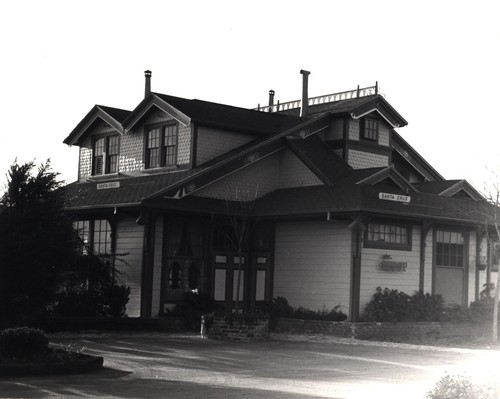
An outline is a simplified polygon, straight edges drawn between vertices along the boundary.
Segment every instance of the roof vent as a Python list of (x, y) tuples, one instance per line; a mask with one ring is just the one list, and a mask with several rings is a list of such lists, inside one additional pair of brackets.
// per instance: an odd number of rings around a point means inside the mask
[(151, 79), (152, 73), (149, 69), (144, 72), (145, 76), (145, 97), (147, 97), (151, 92)]

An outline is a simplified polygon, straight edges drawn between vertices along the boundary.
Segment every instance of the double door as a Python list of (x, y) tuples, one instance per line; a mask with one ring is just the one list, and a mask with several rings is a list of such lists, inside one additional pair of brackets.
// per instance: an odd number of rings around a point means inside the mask
[(215, 300), (229, 308), (235, 308), (237, 297), (239, 304), (239, 308), (252, 309), (258, 301), (269, 301), (271, 298), (271, 261), (269, 252), (245, 253), (240, 257), (235, 252), (215, 252), (212, 257), (213, 273), (212, 285), (213, 289), (213, 296)]

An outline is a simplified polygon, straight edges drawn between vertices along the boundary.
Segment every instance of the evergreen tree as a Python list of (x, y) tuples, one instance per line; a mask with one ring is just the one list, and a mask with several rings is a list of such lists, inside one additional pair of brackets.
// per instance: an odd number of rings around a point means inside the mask
[(57, 180), (58, 174), (51, 171), (50, 160), (36, 169), (33, 161), (19, 166), (16, 161), (7, 173), (8, 184), (0, 202), (0, 320), (12, 322), (31, 319), (46, 314), (47, 308), (54, 298), (66, 270), (76, 263), (79, 254), (80, 241), (73, 227), (72, 220), (63, 211), (64, 198), (62, 183)]

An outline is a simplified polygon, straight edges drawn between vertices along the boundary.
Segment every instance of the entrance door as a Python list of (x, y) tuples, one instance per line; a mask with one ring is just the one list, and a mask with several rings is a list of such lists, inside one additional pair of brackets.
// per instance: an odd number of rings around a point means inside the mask
[(467, 305), (466, 294), (466, 273), (467, 269), (466, 250), (466, 239), (464, 233), (453, 231), (437, 230), (435, 234), (435, 242), (434, 251), (435, 255), (434, 270), (434, 293), (442, 295), (445, 300), (448, 304)]
[[(236, 303), (236, 298), (238, 297), (240, 310), (247, 296), (246, 282), (247, 276), (247, 255), (245, 254), (241, 257), (240, 274), (239, 271), (239, 260), (237, 255), (232, 252), (216, 252), (213, 256), (213, 288), (214, 299), (218, 302), (226, 304), (227, 307), (234, 308)], [(238, 274), (239, 276), (239, 291), (238, 288)]]

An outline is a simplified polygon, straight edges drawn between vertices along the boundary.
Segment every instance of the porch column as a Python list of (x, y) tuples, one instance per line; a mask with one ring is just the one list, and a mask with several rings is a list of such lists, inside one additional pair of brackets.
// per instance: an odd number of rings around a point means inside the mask
[(419, 285), (419, 291), (424, 292), (425, 265), (426, 255), (425, 257), (426, 247), (426, 242), (427, 236), (429, 232), (432, 228), (432, 223), (427, 222), (423, 222), (421, 226), (421, 231), (420, 254), (420, 262)]
[(359, 320), (360, 310), (360, 297), (361, 275), (361, 256), (363, 233), (366, 228), (362, 222), (361, 218), (357, 217), (349, 226), (351, 231), (352, 241), (351, 248), (352, 246), (352, 263), (351, 286), (351, 293), (350, 316), (351, 321), (355, 322)]
[(155, 228), (156, 216), (153, 211), (148, 211), (141, 215), (142, 221), (144, 224), (143, 247), (141, 278), (141, 317), (152, 317), (152, 296), (153, 276), (154, 260)]

